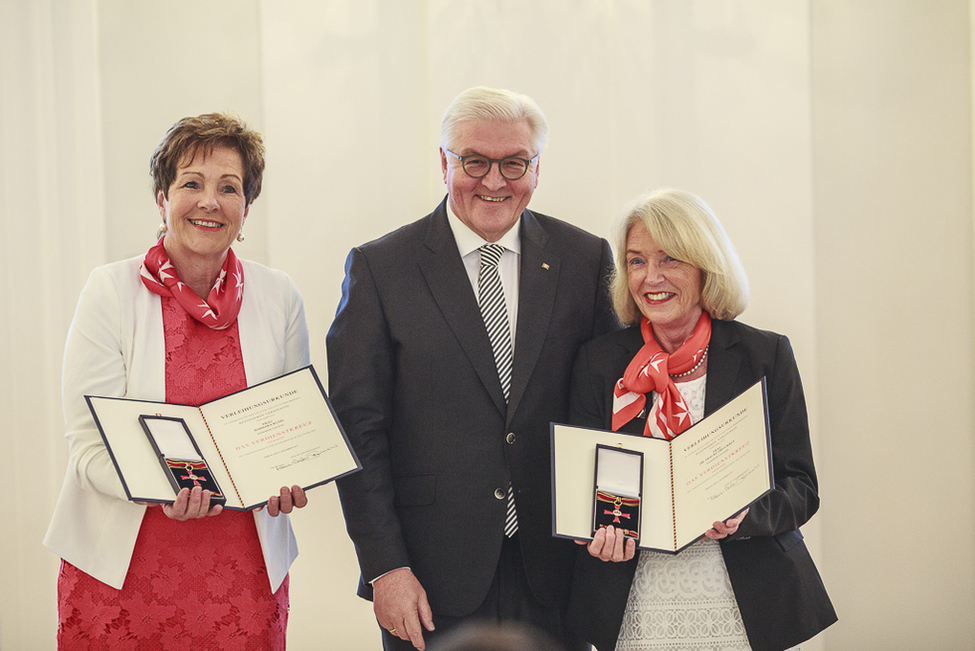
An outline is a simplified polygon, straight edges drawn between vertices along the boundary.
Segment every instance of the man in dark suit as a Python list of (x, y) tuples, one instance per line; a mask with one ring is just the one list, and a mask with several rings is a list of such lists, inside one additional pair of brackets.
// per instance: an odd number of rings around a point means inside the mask
[(568, 224), (526, 209), (538, 180), (539, 159), (547, 133), (545, 118), (530, 97), (478, 86), (458, 95), (443, 117), (440, 154), (448, 196), (430, 215), (350, 252), (340, 305), (326, 339), (331, 400), (364, 468), (337, 483), (349, 533), (356, 546), (361, 572), (359, 595), (372, 600), (386, 649), (425, 648), (425, 638), (469, 620), (522, 621), (544, 630), (570, 648), (579, 645), (566, 637), (562, 620), (575, 545), (552, 537), (549, 422), (567, 420), (570, 371), (579, 344), (618, 327), (606, 286), (613, 259), (607, 242)]

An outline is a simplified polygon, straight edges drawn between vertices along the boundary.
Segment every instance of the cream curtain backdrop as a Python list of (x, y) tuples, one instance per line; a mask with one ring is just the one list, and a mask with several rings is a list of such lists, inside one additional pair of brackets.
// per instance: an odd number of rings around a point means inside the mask
[[(752, 303), (741, 320), (791, 336), (809, 400), (824, 507), (805, 531), (841, 620), (806, 649), (970, 649), (975, 636), (975, 524), (975, 414), (973, 176), (971, 5), (970, 0), (383, 0), (261, 1), (0, 0), (0, 212), (3, 228), (3, 309), (0, 321), (0, 434), (8, 460), (1, 477), (9, 512), (0, 545), (0, 650), (54, 649), (56, 559), (40, 545), (60, 487), (66, 458), (60, 411), (60, 355), (78, 293), (91, 267), (145, 251), (159, 221), (147, 179), (148, 156), (166, 128), (182, 115), (232, 109), (265, 134), (269, 154), (264, 191), (251, 211), (239, 254), (288, 271), (305, 295), (314, 364), (325, 375), (324, 337), (338, 300), (344, 258), (350, 248), (428, 213), (444, 195), (437, 148), (441, 112), (459, 90), (482, 83), (532, 94), (549, 118), (551, 130), (532, 207), (605, 236), (626, 204), (646, 189), (671, 185), (695, 191), (711, 203), (738, 248), (752, 284)], [(310, 492), (311, 506), (293, 517), (302, 553), (293, 569), (289, 649), (375, 649), (380, 645), (370, 605), (354, 596), (357, 567), (332, 485)]]

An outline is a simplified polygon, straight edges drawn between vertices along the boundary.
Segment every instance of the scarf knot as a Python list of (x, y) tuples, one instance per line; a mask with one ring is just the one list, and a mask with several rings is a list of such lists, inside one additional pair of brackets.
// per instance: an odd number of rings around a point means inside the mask
[(645, 343), (627, 367), (622, 378), (617, 382), (614, 390), (612, 430), (617, 431), (624, 425), (644, 411), (646, 404), (646, 395), (655, 391), (658, 396), (647, 419), (644, 435), (670, 440), (692, 425), (689, 410), (671, 375), (679, 375), (693, 370), (703, 359), (709, 345), (711, 330), (711, 320), (707, 312), (703, 312), (690, 337), (672, 355), (664, 351), (654, 337), (651, 323), (644, 317), (641, 321), (641, 333)]
[(242, 264), (231, 249), (228, 250), (224, 263), (210, 292), (205, 300), (200, 298), (192, 289), (180, 280), (176, 269), (164, 248), (162, 236), (155, 245), (148, 250), (140, 269), (141, 280), (148, 290), (160, 296), (174, 298), (186, 312), (203, 325), (215, 330), (223, 330), (231, 326), (236, 320), (242, 303), (243, 287), (243, 275)]

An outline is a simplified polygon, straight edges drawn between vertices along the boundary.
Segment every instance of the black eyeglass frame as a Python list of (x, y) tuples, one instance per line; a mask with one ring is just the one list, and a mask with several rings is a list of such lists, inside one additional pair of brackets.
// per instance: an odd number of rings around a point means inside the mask
[[(480, 154), (474, 154), (462, 156), (444, 147), (444, 151), (459, 160), (464, 171), (470, 178), (483, 178), (489, 174), (494, 164), (498, 163), (499, 171), (503, 178), (513, 181), (523, 178), (530, 168), (531, 164), (539, 158), (539, 153), (529, 159), (519, 156), (512, 156), (501, 159), (492, 159)], [(506, 175), (505, 176), (503, 162), (513, 160), (522, 161), (525, 165), (524, 171), (518, 176), (513, 178)], [(472, 174), (467, 170), (466, 161), (472, 158), (482, 159), (488, 162), (488, 168), (483, 174), (479, 175)]]

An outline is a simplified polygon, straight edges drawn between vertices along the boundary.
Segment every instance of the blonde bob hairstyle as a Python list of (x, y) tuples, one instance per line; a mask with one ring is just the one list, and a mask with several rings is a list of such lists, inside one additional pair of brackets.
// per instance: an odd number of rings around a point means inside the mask
[(617, 265), (611, 283), (611, 290), (614, 307), (622, 323), (626, 325), (634, 325), (640, 322), (642, 314), (629, 290), (626, 269), (626, 251), (628, 234), (634, 225), (642, 223), (658, 246), (668, 255), (699, 268), (702, 272), (701, 305), (712, 318), (731, 321), (743, 312), (748, 303), (749, 293), (747, 277), (736, 252), (723, 228), (708, 205), (699, 197), (689, 192), (671, 189), (661, 189), (639, 197), (618, 224), (615, 236)]
[(507, 90), (478, 86), (463, 91), (453, 100), (444, 113), (441, 126), (441, 148), (453, 150), (456, 146), (457, 132), (460, 124), (467, 121), (488, 122), (515, 122), (524, 120), (529, 124), (531, 142), (534, 149), (533, 155), (540, 155), (545, 146), (548, 133), (548, 126), (546, 118), (534, 100), (528, 96)]

